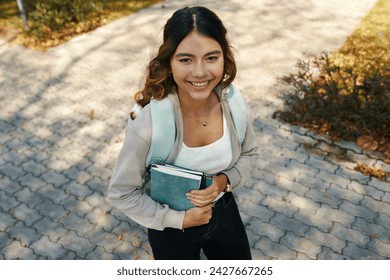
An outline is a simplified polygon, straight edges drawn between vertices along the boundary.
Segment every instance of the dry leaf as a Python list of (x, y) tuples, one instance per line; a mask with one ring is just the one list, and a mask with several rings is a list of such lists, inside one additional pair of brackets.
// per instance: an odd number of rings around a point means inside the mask
[(90, 110), (89, 115), (90, 120), (93, 120), (94, 116), (95, 110), (91, 109), (93, 110)]
[(360, 136), (356, 141), (357, 145), (359, 145), (363, 150), (374, 151), (378, 149), (379, 145), (377, 141), (371, 136), (367, 135), (362, 135), (364, 136)]

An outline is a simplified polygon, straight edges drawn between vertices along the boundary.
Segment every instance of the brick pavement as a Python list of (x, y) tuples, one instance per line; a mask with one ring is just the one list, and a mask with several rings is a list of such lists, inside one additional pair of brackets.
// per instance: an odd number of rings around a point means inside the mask
[[(123, 140), (124, 128), (131, 103), (131, 95), (137, 88), (151, 50), (144, 47), (153, 43), (165, 21), (175, 9), (183, 5), (178, 1), (165, 1), (165, 8), (157, 5), (132, 16), (124, 18), (44, 53), (27, 50), (0, 41), (0, 259), (151, 259), (151, 253), (145, 229), (130, 220), (111, 206), (107, 198), (107, 187), (115, 159)], [(272, 113), (281, 103), (275, 83), (276, 77), (292, 69), (296, 59), (309, 57), (322, 51), (337, 48), (376, 1), (366, 0), (352, 5), (353, 0), (343, 1), (344, 8), (338, 1), (285, 1), (252, 1), (244, 5), (241, 1), (225, 1), (223, 8), (215, 1), (207, 4), (218, 13), (228, 26), (233, 45), (237, 48), (240, 71), (237, 83), (246, 95), (252, 107), (255, 119), (254, 123), (261, 150), (261, 156), (248, 184), (235, 193), (249, 237), (254, 259), (390, 259), (390, 184), (363, 175), (352, 168), (359, 162), (381, 166), (390, 172), (390, 168), (376, 153), (365, 154), (355, 144), (346, 142), (333, 143), (326, 138), (301, 128), (281, 123), (271, 118)], [(203, 4), (208, 1), (188, 1)]]

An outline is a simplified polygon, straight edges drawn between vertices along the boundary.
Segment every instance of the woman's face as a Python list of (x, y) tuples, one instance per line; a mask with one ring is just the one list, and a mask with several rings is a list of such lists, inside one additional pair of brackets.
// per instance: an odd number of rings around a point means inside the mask
[(184, 96), (189, 97), (195, 100), (202, 100), (207, 99), (210, 94), (223, 78), (224, 66), (224, 58), (222, 49), (218, 42), (212, 38), (201, 35), (194, 30), (181, 41), (170, 61), (173, 77), (177, 85), (177, 89), (179, 96), (184, 97)]

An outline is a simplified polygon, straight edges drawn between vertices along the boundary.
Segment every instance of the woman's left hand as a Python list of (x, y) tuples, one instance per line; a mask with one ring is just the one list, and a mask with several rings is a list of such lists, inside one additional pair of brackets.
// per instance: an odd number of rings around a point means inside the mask
[(198, 207), (202, 207), (211, 204), (225, 188), (228, 182), (226, 175), (222, 174), (213, 177), (213, 180), (211, 185), (205, 189), (199, 190), (194, 190), (188, 193), (187, 192), (187, 197), (190, 201), (192, 203), (196, 206)]

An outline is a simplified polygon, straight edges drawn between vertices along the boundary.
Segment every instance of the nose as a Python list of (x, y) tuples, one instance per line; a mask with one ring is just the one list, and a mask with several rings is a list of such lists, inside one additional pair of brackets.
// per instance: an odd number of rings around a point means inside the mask
[(202, 77), (204, 77), (206, 75), (207, 71), (205, 66), (203, 62), (199, 62), (195, 64), (193, 71), (193, 76), (197, 78)]

